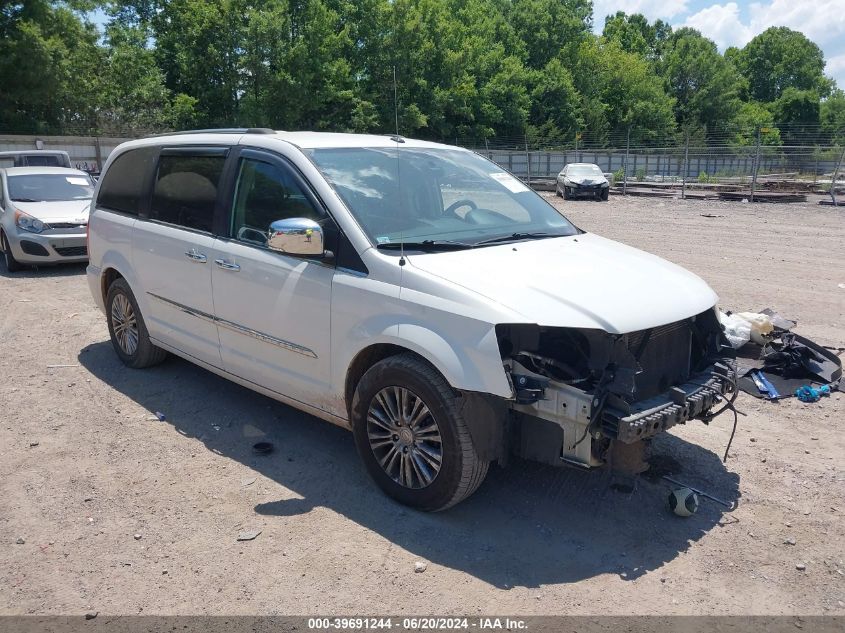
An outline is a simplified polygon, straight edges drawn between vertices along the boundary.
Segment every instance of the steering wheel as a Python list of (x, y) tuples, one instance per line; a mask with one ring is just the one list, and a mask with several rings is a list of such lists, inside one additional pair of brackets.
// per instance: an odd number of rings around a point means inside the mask
[(484, 208), (476, 208), (471, 210), (465, 215), (464, 220), (470, 223), (480, 225), (512, 224), (515, 222), (514, 219), (499, 212)]
[(456, 214), (456, 210), (464, 206), (470, 206), (470, 211), (477, 209), (476, 203), (469, 199), (461, 199), (449, 205), (444, 211), (442, 215), (454, 217), (458, 219), (464, 219)]

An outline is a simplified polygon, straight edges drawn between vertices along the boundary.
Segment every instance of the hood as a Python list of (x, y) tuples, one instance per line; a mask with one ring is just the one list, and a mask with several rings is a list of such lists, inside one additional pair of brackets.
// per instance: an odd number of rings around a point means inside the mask
[(12, 207), (30, 215), (46, 223), (55, 222), (73, 222), (78, 221), (87, 223), (91, 202), (90, 198), (85, 200), (30, 202), (11, 201)]
[(525, 321), (543, 326), (599, 329), (612, 333), (627, 333), (674, 322), (700, 313), (714, 306), (718, 297), (702, 279), (686, 270), (661, 258), (593, 234), (537, 240), (469, 250), (405, 256), (413, 267), (479, 294), (523, 316)]
[(563, 179), (573, 184), (583, 185), (587, 185), (602, 184), (607, 183), (607, 179), (603, 176), (570, 177), (568, 176)]

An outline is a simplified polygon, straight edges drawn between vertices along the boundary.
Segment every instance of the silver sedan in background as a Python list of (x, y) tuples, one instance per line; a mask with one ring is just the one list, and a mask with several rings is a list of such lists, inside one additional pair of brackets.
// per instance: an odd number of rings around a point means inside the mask
[(54, 167), (12, 167), (0, 170), (0, 248), (8, 272), (19, 271), (25, 264), (36, 265), (83, 262), (88, 260), (86, 241), (89, 208), (95, 183), (86, 172), (74, 169)]

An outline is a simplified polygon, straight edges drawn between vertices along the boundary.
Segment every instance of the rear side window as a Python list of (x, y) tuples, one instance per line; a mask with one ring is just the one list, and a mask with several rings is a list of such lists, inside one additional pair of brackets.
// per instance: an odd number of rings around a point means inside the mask
[(212, 232), (217, 195), (225, 160), (224, 153), (209, 153), (193, 154), (181, 152), (172, 154), (167, 154), (163, 152), (159, 159), (150, 214), (151, 219), (205, 232)]
[(103, 177), (98, 196), (96, 206), (136, 216), (139, 214), (141, 203), (144, 197), (144, 190), (154, 163), (157, 151), (157, 147), (146, 147), (127, 151), (114, 160)]

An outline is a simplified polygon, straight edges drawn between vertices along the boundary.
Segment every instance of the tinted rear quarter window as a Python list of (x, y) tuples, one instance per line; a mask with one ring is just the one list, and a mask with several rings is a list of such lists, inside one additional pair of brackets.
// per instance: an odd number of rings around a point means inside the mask
[(181, 152), (170, 155), (163, 152), (159, 159), (150, 213), (151, 219), (205, 232), (212, 232), (217, 195), (225, 160), (225, 155), (204, 153), (195, 155), (187, 152)]
[(141, 203), (144, 197), (145, 189), (150, 173), (154, 166), (158, 148), (154, 147), (146, 147), (127, 151), (119, 156), (111, 165), (104, 176), (97, 199), (97, 207), (104, 208), (136, 216), (139, 214)]

